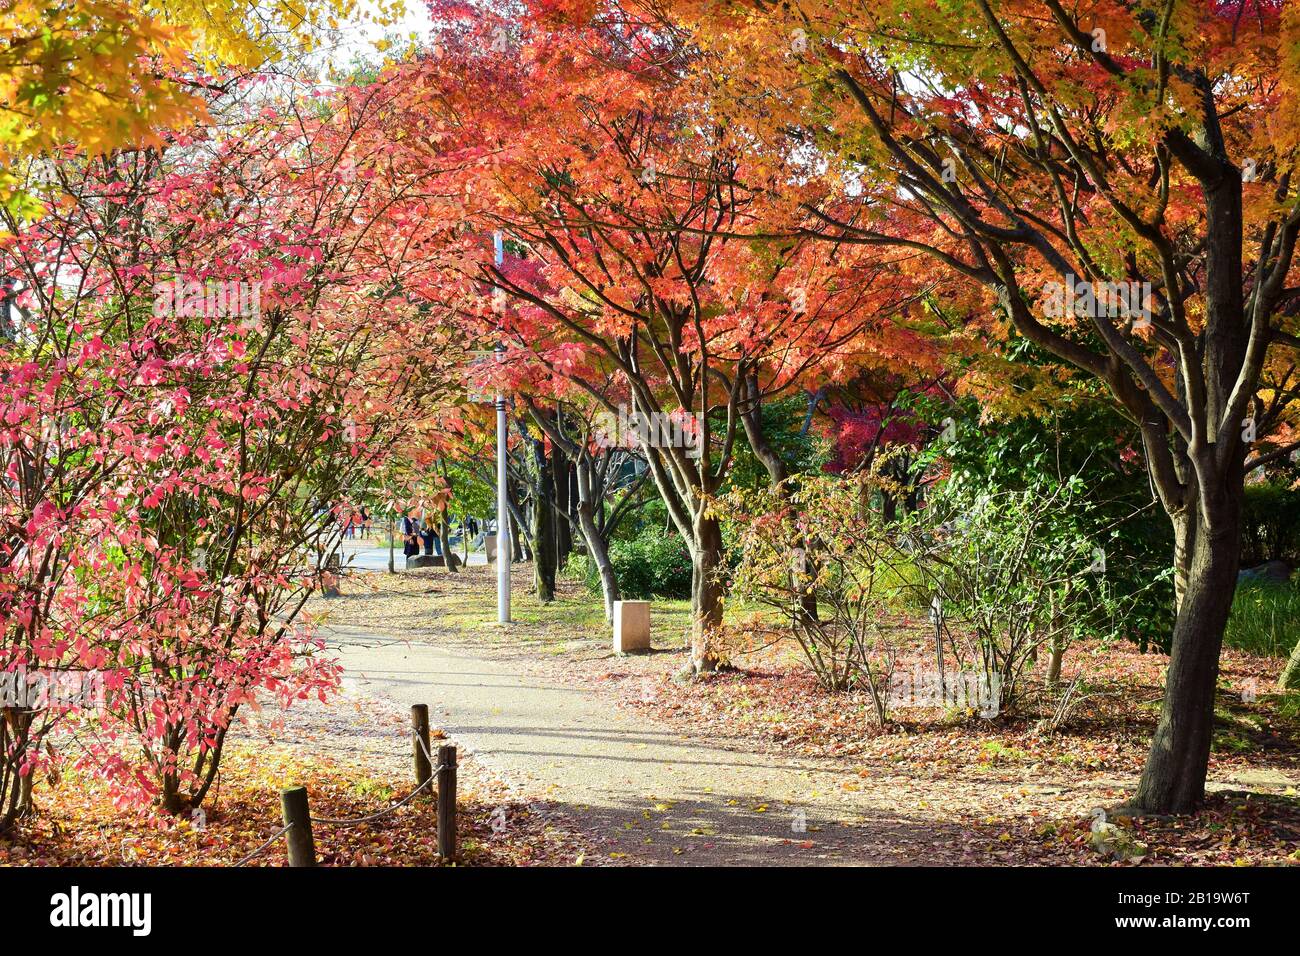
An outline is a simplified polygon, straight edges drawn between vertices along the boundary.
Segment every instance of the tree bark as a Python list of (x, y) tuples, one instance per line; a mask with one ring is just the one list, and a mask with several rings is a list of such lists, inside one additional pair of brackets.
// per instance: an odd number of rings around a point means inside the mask
[(710, 481), (706, 462), (696, 462), (694, 479), (700, 482), (699, 487), (679, 489), (673, 480), (672, 465), (663, 449), (646, 447), (646, 458), (655, 484), (668, 509), (668, 523), (677, 529), (690, 552), (692, 564), (692, 619), (690, 672), (698, 675), (715, 671), (720, 663), (709, 647), (710, 634), (721, 624), (724, 588), (716, 573), (722, 565), (722, 542), (719, 522), (707, 514), (708, 485)]
[(458, 572), (459, 568), (451, 548), (450, 537), (450, 524), (448, 511), (445, 505), (440, 512), (437, 531), (446, 569), (450, 573)]
[(1064, 652), (1064, 641), (1057, 635), (1052, 639), (1046, 677), (1047, 686), (1054, 688), (1059, 684)]
[(441, 503), (438, 510), (438, 520), (436, 532), (444, 561), (444, 567), (449, 574), (459, 571), (455, 557), (452, 553), (450, 544), (451, 526), (450, 504), (454, 491), (445, 459), (440, 459), (436, 465), (446, 485), (447, 496)]
[(1170, 509), (1181, 551), (1176, 558), (1176, 572), (1185, 567), (1186, 580), (1177, 609), (1162, 711), (1134, 802), (1143, 810), (1160, 813), (1187, 813), (1202, 804), (1213, 732), (1215, 696), (1222, 642), (1236, 587), (1239, 567), (1246, 450), (1240, 424), (1258, 380), (1258, 366), (1250, 372), (1252, 327), (1243, 303), (1241, 180), (1239, 170), (1228, 161), (1216, 136), (1212, 141), (1212, 172), (1202, 175), (1207, 223), (1205, 286), (1206, 320), (1200, 337), (1201, 399), (1195, 409), (1204, 420), (1203, 434), (1193, 434), (1185, 454), (1193, 477), (1181, 509)]
[(1300, 641), (1298, 641), (1290, 656), (1286, 665), (1279, 679), (1278, 688), (1282, 690), (1300, 689)]
[[(1051, 631), (1049, 642), (1049, 657), (1046, 675), (1046, 682), (1048, 687), (1055, 690), (1059, 683), (1066, 643), (1064, 628), (1063, 613), (1068, 613), (1071, 585), (1067, 580), (1066, 590), (1061, 602), (1057, 603), (1054, 594), (1051, 598), (1052, 604)], [(1036, 662), (1038, 658), (1038, 647), (1036, 643), (1031, 652), (1031, 659)]]
[[(755, 455), (767, 471), (771, 489), (781, 497), (787, 504), (791, 502), (796, 489), (784, 460), (768, 440), (762, 424), (761, 408), (762, 394), (757, 377), (752, 375), (747, 378), (747, 395), (746, 406), (740, 417), (748, 441)], [(807, 622), (816, 622), (819, 616), (816, 594), (810, 589), (805, 589), (799, 599), (799, 612)], [(805, 539), (799, 539), (791, 543), (792, 550), (800, 547), (805, 553), (809, 550), (809, 542)], [(792, 574), (791, 583), (796, 583)]]
[(606, 538), (601, 532), (595, 519), (595, 510), (598, 504), (593, 491), (593, 469), (590, 457), (584, 453), (578, 457), (576, 464), (577, 470), (578, 492), (577, 515), (581, 532), (590, 558), (595, 565), (600, 578), (607, 622), (613, 622), (613, 603), (621, 599), (621, 594), (609, 553)]
[(509, 542), (513, 550), (513, 563), (518, 564), (532, 559), (531, 551), (526, 541), (522, 530), (525, 524), (521, 516), (517, 516), (515, 520), (510, 521), (511, 542)]
[(1171, 516), (1174, 533), (1174, 569), (1175, 612), (1181, 607), (1191, 574), (1197, 524), (1197, 513), (1194, 505), (1183, 512)]
[(1185, 813), (1194, 811), (1202, 804), (1213, 731), (1215, 694), (1223, 636), (1235, 592), (1239, 561), (1241, 486), (1228, 481), (1209, 517), (1202, 513), (1194, 523), (1186, 582), (1175, 620), (1164, 699), (1161, 714), (1135, 798), (1137, 807), (1152, 813)]
[(539, 439), (533, 442), (534, 492), (534, 504), (532, 518), (532, 549), (534, 557), (534, 584), (539, 599), (546, 604), (553, 601), (555, 595), (556, 565), (555, 521), (552, 501), (554, 493), (551, 463), (545, 454), (544, 443)]
[(13, 829), (15, 823), (23, 814), (25, 788), (29, 787), (28, 778), (21, 775), (20, 771), (28, 741), (32, 716), (15, 708), (6, 707), (0, 710), (0, 833), (6, 833)]
[(1282, 676), (1278, 680), (1278, 691), (1293, 691), (1300, 688), (1300, 641), (1296, 641), (1295, 649), (1291, 653), (1291, 657), (1287, 659), (1287, 666), (1282, 668)]
[(395, 573), (395, 549), (396, 527), (395, 519), (390, 517), (389, 528), (389, 537), (390, 541), (389, 545), (388, 570), (390, 574)]
[[(530, 523), (519, 503), (522, 499), (518, 485), (513, 481), (508, 484), (509, 494), (508, 506), (510, 513), (510, 545), (512, 549), (512, 559), (514, 563), (521, 563), (527, 560), (532, 560), (531, 548), (527, 537), (522, 530), (529, 527)], [(500, 540), (501, 536), (498, 532), (498, 547), (502, 546)]]
[(722, 565), (722, 541), (721, 528), (717, 519), (704, 516), (695, 521), (694, 540), (691, 544), (692, 572), (692, 668), (696, 674), (714, 672), (718, 667), (720, 662), (713, 649), (714, 634), (722, 622), (724, 587), (718, 575)]
[(565, 432), (565, 416), (560, 411), (553, 417), (548, 416), (530, 400), (526, 400), (532, 420), (549, 436), (556, 453), (553, 458), (558, 473), (571, 474), (567, 491), (557, 497), (562, 501), (584, 542), (589, 556), (597, 568), (601, 583), (606, 621), (613, 621), (613, 603), (621, 598), (620, 591), (608, 550), (608, 537), (613, 528), (602, 528), (604, 480), (600, 477), (585, 435), (576, 441)]
[(35, 815), (34, 790), (34, 777), (31, 772), (19, 778), (19, 797), (17, 805), (17, 816), (21, 818)]
[(573, 533), (576, 521), (577, 493), (576, 495), (575, 465), (565, 450), (553, 445), (552, 468), (556, 489), (557, 518), (555, 532), (557, 570), (564, 568), (573, 549)]

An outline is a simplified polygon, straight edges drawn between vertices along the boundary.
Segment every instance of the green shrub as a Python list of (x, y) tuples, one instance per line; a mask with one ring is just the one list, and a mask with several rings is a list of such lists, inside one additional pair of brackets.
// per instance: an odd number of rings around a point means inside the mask
[[(649, 599), (654, 596), (669, 598), (689, 598), (691, 591), (691, 563), (688, 551), (678, 535), (648, 528), (637, 537), (626, 540), (615, 540), (610, 546), (610, 557), (623, 599)], [(567, 573), (582, 580), (592, 595), (601, 595), (600, 579), (594, 564), (586, 555), (572, 555)]]
[(1247, 486), (1242, 519), (1242, 567), (1250, 567), (1271, 560), (1283, 561), (1294, 567), (1300, 565), (1300, 491), (1276, 484), (1263, 484)]
[(947, 635), (958, 660), (975, 660), (987, 687), (999, 689), (1001, 706), (1013, 705), (1042, 648), (1049, 649), (1057, 662), (1074, 639), (1091, 636), (1107, 639), (1123, 635), (1143, 592), (1118, 590), (1110, 578), (1111, 562), (1096, 530), (1102, 523), (1097, 516), (1102, 507), (1090, 500), (1084, 480), (1076, 475), (1059, 482), (1045, 475), (1022, 490), (987, 493), (951, 481), (933, 490), (926, 511), (916, 517), (918, 534), (915, 554), (942, 601)]
[(595, 566), (586, 553), (582, 552), (572, 552), (563, 566), (558, 572), (558, 576), (562, 579), (582, 583), (589, 586), (592, 580), (597, 580), (597, 585), (596, 593), (599, 593), (599, 583), (595, 576)]
[(1286, 658), (1300, 639), (1300, 588), (1287, 584), (1244, 584), (1237, 589), (1225, 635), (1225, 644), (1255, 654)]
[(633, 540), (615, 542), (611, 549), (611, 559), (623, 598), (640, 599), (656, 596), (671, 598), (689, 598), (691, 593), (691, 560), (685, 544), (677, 534), (648, 529)]
[[(927, 454), (950, 462), (952, 481), (975, 496), (1055, 486), (1075, 475), (1082, 483), (1073, 508), (1054, 517), (1058, 535), (1068, 530), (1093, 541), (1105, 552), (1106, 578), (1115, 598), (1125, 602), (1122, 633), (1145, 650), (1150, 646), (1165, 647), (1172, 631), (1174, 590), (1172, 573), (1173, 539), (1171, 523), (1152, 495), (1147, 474), (1137, 458), (1125, 452), (1143, 447), (1135, 427), (1104, 401), (1092, 401), (1085, 393), (1062, 396), (1044, 420), (1025, 415), (1011, 420), (986, 422), (983, 404), (969, 400), (948, 412), (955, 422), (955, 440), (934, 442)], [(1112, 617), (1103, 615), (1092, 637), (1112, 637)]]
[[(864, 686), (871, 697), (878, 725), (888, 720), (889, 694), (896, 658), (907, 637), (888, 627), (886, 609), (895, 603), (900, 590), (911, 590), (910, 572), (895, 572), (898, 562), (911, 560), (897, 540), (901, 525), (888, 523), (876, 512), (861, 508), (867, 477), (804, 476), (790, 495), (769, 489), (734, 489), (722, 504), (739, 559), (733, 574), (733, 595), (776, 611), (789, 625), (820, 685), (831, 693)], [(809, 599), (816, 603), (817, 615), (810, 614)]]

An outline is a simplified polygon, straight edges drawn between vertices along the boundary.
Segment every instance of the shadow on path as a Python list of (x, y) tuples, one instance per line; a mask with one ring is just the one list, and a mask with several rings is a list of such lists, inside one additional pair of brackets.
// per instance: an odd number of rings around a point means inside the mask
[[(589, 689), (555, 684), (527, 673), (525, 661), (464, 648), (395, 640), (351, 628), (332, 628), (327, 633), (328, 645), (339, 654), (349, 688), (403, 705), (428, 703), (432, 718), (458, 745), (507, 783), (513, 798), (588, 835), (607, 852), (630, 862), (686, 865), (887, 865), (971, 863), (970, 841), (981, 838), (962, 825), (922, 814), (931, 784), (922, 778), (844, 786), (850, 770), (832, 763), (778, 752), (765, 754), (737, 741), (683, 733), (622, 710)], [(969, 795), (988, 798), (998, 783), (969, 781)]]

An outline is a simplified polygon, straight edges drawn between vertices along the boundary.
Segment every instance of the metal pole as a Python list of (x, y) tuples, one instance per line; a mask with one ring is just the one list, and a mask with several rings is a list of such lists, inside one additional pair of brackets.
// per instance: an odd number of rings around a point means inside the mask
[(505, 397), (499, 394), (496, 399), (497, 419), (498, 494), (497, 496), (498, 622), (503, 624), (511, 621), (511, 584), (510, 577), (512, 550), (508, 496), (507, 465), (507, 418)]
[[(497, 424), (497, 535), (498, 577), (498, 623), (505, 624), (511, 622), (511, 584), (510, 577), (512, 549), (508, 495), (507, 457), (508, 453), (507, 430), (507, 408), (505, 395), (499, 392), (496, 396)], [(503, 264), (503, 242), (502, 235), (499, 231), (494, 234), (494, 251), (497, 267)], [(503, 342), (497, 346), (499, 360), (504, 358), (505, 346)]]

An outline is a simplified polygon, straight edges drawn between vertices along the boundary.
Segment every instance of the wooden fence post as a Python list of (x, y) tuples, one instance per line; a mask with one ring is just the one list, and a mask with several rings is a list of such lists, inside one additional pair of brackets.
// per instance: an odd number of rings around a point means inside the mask
[(321, 579), (322, 583), (322, 597), (331, 598), (340, 596), (339, 588), (341, 572), (341, 560), (338, 553), (334, 552), (328, 556)]
[(438, 854), (445, 861), (453, 861), (456, 856), (457, 845), (456, 834), (456, 767), (457, 753), (455, 745), (443, 745), (438, 748), (439, 768), (437, 786), (437, 834)]
[(413, 732), (413, 763), (416, 786), (424, 786), (432, 775), (432, 768), (429, 757), (430, 752), (430, 732), (428, 706), (424, 704), (411, 705), (411, 720)]
[(286, 834), (289, 867), (314, 867), (316, 862), (307, 791), (303, 786), (281, 790), (281, 797), (283, 821), (285, 825), (290, 827)]

